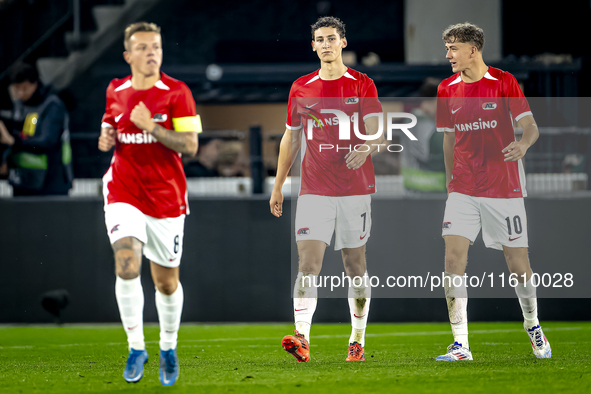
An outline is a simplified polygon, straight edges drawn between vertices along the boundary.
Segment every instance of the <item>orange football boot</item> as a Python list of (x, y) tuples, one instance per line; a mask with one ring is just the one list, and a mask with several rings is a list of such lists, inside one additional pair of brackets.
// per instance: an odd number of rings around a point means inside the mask
[(282, 340), (282, 345), (285, 350), (290, 353), (296, 358), (298, 362), (308, 362), (310, 359), (310, 353), (309, 344), (305, 337), (296, 330), (294, 330), (294, 335), (289, 335), (285, 336)]
[(365, 361), (364, 352), (364, 347), (363, 347), (357, 342), (352, 343), (348, 348), (348, 356), (345, 361)]

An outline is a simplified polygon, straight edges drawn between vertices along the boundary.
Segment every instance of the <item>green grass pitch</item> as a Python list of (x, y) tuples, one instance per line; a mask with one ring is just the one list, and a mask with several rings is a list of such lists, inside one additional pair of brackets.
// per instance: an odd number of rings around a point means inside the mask
[(543, 327), (553, 349), (553, 359), (539, 360), (533, 356), (527, 335), (518, 322), (506, 323), (470, 323), (471, 345), (475, 361), (469, 362), (437, 362), (433, 359), (444, 352), (451, 339), (449, 324), (369, 324), (367, 333), (365, 362), (349, 363), (345, 362), (350, 325), (346, 324), (315, 324), (312, 328), (311, 359), (310, 363), (298, 363), (280, 347), (281, 338), (292, 331), (292, 325), (284, 324), (242, 325), (183, 325), (180, 332), (179, 353), (181, 375), (175, 386), (163, 388), (158, 381), (158, 326), (149, 324), (145, 329), (149, 358), (142, 380), (136, 384), (127, 384), (122, 377), (127, 352), (125, 335), (120, 325), (77, 325), (61, 327), (39, 326), (0, 326), (0, 393), (241, 393), (374, 393), (378, 392), (449, 393), (459, 392), (504, 394), (509, 393), (591, 393), (591, 322), (546, 322)]

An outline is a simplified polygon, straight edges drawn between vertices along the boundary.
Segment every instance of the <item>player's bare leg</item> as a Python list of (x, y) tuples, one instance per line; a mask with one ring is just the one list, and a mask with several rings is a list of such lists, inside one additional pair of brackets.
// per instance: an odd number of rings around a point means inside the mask
[(179, 277), (179, 267), (172, 267), (174, 268), (165, 267), (151, 261), (151, 272), (154, 283), (159, 292), (165, 295), (171, 295), (175, 293), (177, 289), (180, 284)]
[(301, 334), (309, 341), (310, 339), (310, 330), (312, 318), (316, 308), (317, 302), (317, 287), (314, 285), (321, 270), (326, 246), (325, 242), (314, 240), (307, 241), (298, 241), (297, 243), (299, 258), (298, 276), (297, 276), (294, 288), (294, 313), (296, 330)]
[(156, 304), (161, 328), (160, 339), (160, 348), (164, 350), (175, 349), (176, 347), (184, 296), (182, 286), (179, 280), (179, 267), (170, 268), (159, 265), (151, 261), (151, 270), (152, 276), (156, 289)]
[(463, 277), (467, 263), (468, 250), (471, 242), (465, 237), (454, 235), (447, 235), (443, 237), (445, 242), (445, 271), (444, 286), (450, 322), (454, 339), (454, 344), (450, 345), (446, 354), (435, 358), (439, 361), (471, 360), (472, 358), (468, 340), (467, 300), (467, 291), (465, 282)]
[(129, 349), (129, 354), (124, 374), (125, 381), (136, 383), (143, 377), (143, 366), (149, 357), (145, 349), (143, 330), (143, 318), (144, 296), (140, 276), (142, 253), (142, 243), (134, 237), (124, 237), (115, 242), (112, 246), (115, 254), (116, 289), (116, 297), (122, 322), (128, 339)]
[(467, 297), (467, 290), (463, 278), (467, 264), (468, 250), (471, 242), (465, 237), (454, 235), (443, 236), (445, 243), (445, 277), (444, 286), (450, 321), (455, 342), (461, 343), (464, 347), (469, 348), (468, 340)]
[(156, 289), (156, 302), (161, 330), (160, 337), (160, 348), (163, 350), (175, 349), (176, 347), (184, 296), (182, 286), (179, 280), (179, 267), (170, 268), (159, 265), (151, 261), (151, 270), (152, 276)]
[[(352, 280), (351, 284), (348, 291), (348, 300), (350, 311), (352, 327), (352, 332), (349, 341), (349, 353), (346, 361), (364, 361), (365, 334), (371, 298), (371, 288), (367, 274), (366, 267), (366, 245), (356, 248), (346, 248), (342, 249), (342, 255), (344, 267), (347, 274)], [(358, 280), (353, 280), (356, 276)]]
[(294, 335), (285, 336), (282, 341), (282, 345), (286, 351), (294, 355), (298, 362), (306, 362), (310, 360), (309, 345), (310, 330), (312, 318), (316, 308), (317, 302), (317, 288), (315, 284), (319, 273), (322, 267), (322, 263), (326, 245), (323, 241), (310, 240), (308, 241), (298, 241), (297, 243), (299, 258), (298, 274), (295, 282), (293, 295), (294, 309), (295, 330)]
[(503, 246), (503, 250), (510, 273), (516, 275), (518, 283), (515, 290), (521, 306), (526, 326), (532, 327), (539, 324), (537, 310), (537, 306), (536, 289), (531, 283), (532, 272), (529, 261), (527, 248), (515, 248)]
[(165, 267), (151, 261), (151, 273), (156, 289), (156, 304), (160, 327), (160, 363), (159, 376), (162, 384), (166, 386), (173, 385), (177, 379), (179, 374), (179, 364), (176, 349), (184, 298), (183, 288), (179, 280), (179, 267)]
[(515, 289), (522, 311), (524, 318), (524, 327), (529, 336), (533, 351), (537, 358), (551, 358), (551, 348), (543, 332), (539, 323), (538, 316), (536, 290), (531, 281), (532, 272), (529, 261), (527, 248), (516, 248), (503, 246), (503, 250), (508, 267), (511, 274), (516, 274), (518, 282)]
[(445, 269), (447, 272), (462, 276), (464, 275), (467, 264), (467, 259), (470, 242), (467, 238), (455, 235), (444, 235), (445, 249)]
[[(519, 283), (523, 283), (527, 282), (531, 278), (532, 272), (528, 256), (528, 248), (518, 248), (503, 246), (503, 250), (508, 267), (511, 274), (517, 275), (517, 279)], [(526, 275), (525, 282), (523, 277), (524, 273)]]
[(298, 271), (308, 275), (308, 274), (319, 275), (321, 268), (322, 268), (323, 258), (327, 245), (322, 241), (310, 240), (308, 241), (298, 241), (297, 244), (299, 259)]
[(145, 349), (143, 330), (143, 316), (144, 296), (140, 278), (140, 274), (142, 254), (142, 243), (137, 239), (133, 237), (124, 237), (115, 242), (112, 246), (115, 254), (116, 288), (116, 295), (121, 317), (128, 339), (129, 347), (137, 350), (141, 350)]
[(343, 248), (341, 252), (345, 271), (349, 277), (354, 278), (352, 277), (358, 276), (362, 277), (366, 271), (366, 246), (364, 245), (357, 248)]
[(115, 242), (112, 246), (115, 257), (115, 268), (117, 277), (127, 280), (135, 279), (140, 275), (142, 252), (142, 248), (143, 244), (135, 237), (124, 237)]

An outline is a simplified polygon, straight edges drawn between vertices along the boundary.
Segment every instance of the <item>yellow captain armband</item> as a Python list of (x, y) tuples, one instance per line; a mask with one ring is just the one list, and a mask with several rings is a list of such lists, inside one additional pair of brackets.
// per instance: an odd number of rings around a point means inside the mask
[(174, 130), (178, 132), (195, 132), (202, 133), (202, 126), (201, 122), (200, 115), (192, 116), (178, 118), (172, 118)]

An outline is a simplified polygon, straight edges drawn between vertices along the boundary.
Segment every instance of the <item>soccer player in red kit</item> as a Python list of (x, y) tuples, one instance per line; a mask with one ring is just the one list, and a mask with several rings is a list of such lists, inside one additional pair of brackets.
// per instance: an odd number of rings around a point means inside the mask
[(128, 382), (137, 382), (143, 377), (143, 366), (149, 357), (145, 347), (143, 331), (143, 316), (144, 296), (140, 278), (142, 252), (150, 262), (152, 276), (156, 289), (156, 304), (160, 325), (160, 379), (163, 385), (172, 385), (178, 377), (179, 367), (176, 349), (183, 302), (183, 289), (179, 280), (179, 268), (183, 247), (184, 220), (188, 210), (186, 180), (180, 154), (195, 155), (198, 145), (198, 134), (201, 130), (201, 124), (191, 92), (185, 84), (160, 72), (162, 60), (162, 45), (159, 27), (152, 23), (140, 22), (126, 27), (124, 42), (125, 47), (124, 58), (131, 68), (131, 75), (122, 79), (114, 79), (107, 88), (107, 102), (99, 139), (99, 149), (105, 152), (116, 146), (111, 165), (103, 178), (106, 228), (115, 254), (116, 272), (115, 292), (123, 325), (128, 338), (129, 352), (124, 378)]
[[(371, 289), (367, 279), (365, 249), (371, 227), (371, 194), (375, 192), (375, 175), (370, 155), (384, 140), (383, 135), (373, 141), (365, 141), (353, 134), (349, 140), (339, 140), (339, 122), (357, 117), (360, 134), (377, 134), (382, 109), (374, 82), (365, 75), (345, 66), (341, 54), (347, 43), (344, 24), (336, 17), (322, 17), (312, 27), (312, 50), (317, 53), (321, 64), (319, 69), (295, 81), (290, 91), (286, 129), (280, 145), (277, 175), (270, 201), (271, 213), (278, 217), (282, 215), (283, 194), (281, 190), (301, 144), (301, 185), (295, 220), (299, 267), (293, 294), (294, 299), (295, 335), (284, 336), (282, 346), (300, 362), (307, 362), (310, 358), (309, 346), (311, 321), (317, 302), (317, 277), (321, 270), (324, 253), (335, 232), (335, 250), (341, 250), (345, 271), (350, 278), (360, 277), (349, 285), (348, 295), (352, 325), (347, 361), (364, 361), (365, 332), (371, 297)], [(323, 112), (323, 110), (337, 110), (342, 117), (335, 112)]]
[[(470, 22), (449, 26), (442, 34), (451, 68), (456, 74), (442, 82), (438, 87), (437, 130), (444, 132), (444, 151), (448, 190), (442, 233), (445, 243), (445, 263), (446, 277), (444, 283), (449, 315), (454, 341), (446, 354), (436, 358), (440, 361), (473, 360), (468, 340), (466, 283), (463, 277), (467, 263), (468, 250), (482, 228), (484, 242), (487, 247), (503, 251), (510, 273), (517, 275), (518, 282), (515, 289), (524, 317), (524, 327), (530, 339), (536, 358), (551, 358), (551, 348), (538, 322), (536, 290), (531, 281), (532, 272), (528, 257), (527, 221), (523, 198), (526, 197), (525, 176), (521, 159), (540, 134), (528, 104), (515, 78), (510, 73), (485, 65), (482, 56), (484, 31)], [(523, 137), (517, 142), (514, 133), (514, 121), (523, 129)]]

